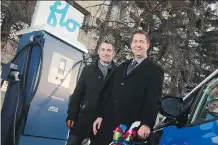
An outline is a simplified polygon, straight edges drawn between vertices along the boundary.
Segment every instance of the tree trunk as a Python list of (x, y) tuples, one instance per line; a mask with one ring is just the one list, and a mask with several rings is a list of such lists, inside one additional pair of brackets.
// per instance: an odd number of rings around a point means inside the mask
[(180, 68), (179, 62), (181, 61), (180, 59), (179, 48), (172, 42), (173, 38), (172, 37), (170, 43), (172, 44), (170, 45), (171, 49), (172, 59), (171, 74), (171, 79), (170, 90), (170, 94), (174, 96), (178, 96), (179, 94), (178, 95), (179, 91), (178, 93), (179, 76), (179, 66)]
[(1, 48), (2, 50), (6, 49), (4, 48), (7, 43), (7, 42), (10, 32), (11, 27), (13, 23), (13, 20), (11, 16), (10, 12), (6, 12), (8, 13), (5, 13), (4, 19), (2, 20), (1, 31)]
[(98, 49), (104, 38), (106, 34), (108, 27), (108, 26), (110, 19), (113, 6), (113, 0), (111, 0), (111, 2), (108, 9), (106, 16), (105, 21), (100, 27), (100, 35), (96, 46), (95, 53), (96, 55), (98, 51)]

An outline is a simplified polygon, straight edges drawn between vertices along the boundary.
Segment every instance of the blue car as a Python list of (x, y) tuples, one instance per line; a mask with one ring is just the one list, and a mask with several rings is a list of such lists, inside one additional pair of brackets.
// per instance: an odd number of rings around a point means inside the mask
[(160, 113), (165, 116), (164, 121), (157, 125), (156, 130), (158, 130), (157, 128), (161, 128), (161, 134), (160, 138), (159, 145), (218, 145), (218, 69), (210, 75), (198, 85), (184, 98), (180, 98), (172, 96), (166, 96), (162, 98), (160, 106)]

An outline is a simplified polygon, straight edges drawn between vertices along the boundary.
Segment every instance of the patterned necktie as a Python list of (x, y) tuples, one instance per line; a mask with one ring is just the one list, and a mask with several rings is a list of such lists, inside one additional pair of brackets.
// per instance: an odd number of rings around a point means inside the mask
[(131, 65), (128, 67), (127, 72), (127, 76), (133, 69), (134, 71), (134, 69), (138, 63), (137, 61), (133, 61)]

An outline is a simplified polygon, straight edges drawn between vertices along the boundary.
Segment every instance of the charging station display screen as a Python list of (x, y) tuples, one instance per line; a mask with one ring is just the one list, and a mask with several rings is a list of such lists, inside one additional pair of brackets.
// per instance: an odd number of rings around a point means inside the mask
[(61, 85), (62, 87), (69, 88), (70, 81), (71, 75), (71, 71), (73, 64), (73, 60), (70, 59), (65, 56), (62, 55), (56, 52), (53, 52), (53, 54), (49, 71), (48, 78), (48, 82), (51, 83), (58, 85), (62, 84)]
[(64, 72), (66, 64), (67, 61), (63, 58), (61, 58), (58, 70), (58, 72), (60, 75), (64, 75)]

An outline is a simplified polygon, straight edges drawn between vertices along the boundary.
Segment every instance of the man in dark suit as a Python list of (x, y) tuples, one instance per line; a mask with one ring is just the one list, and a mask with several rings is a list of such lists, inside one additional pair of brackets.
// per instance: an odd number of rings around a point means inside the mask
[(147, 51), (150, 45), (149, 37), (147, 33), (143, 31), (137, 31), (133, 33), (131, 40), (131, 48), (134, 58), (122, 64), (118, 67), (106, 89), (104, 91), (102, 95), (105, 98), (101, 101), (101, 105), (99, 106), (98, 117), (93, 125), (93, 131), (95, 135), (95, 140), (90, 144), (95, 145), (108, 145), (112, 141), (113, 133), (114, 129), (121, 124), (126, 124), (129, 128), (134, 121), (140, 121), (141, 123), (138, 131), (138, 135), (142, 138), (148, 137), (155, 123), (158, 111), (158, 101), (160, 100), (162, 93), (162, 88), (164, 76), (164, 72), (162, 68), (154, 62), (147, 55)]
[(113, 71), (114, 73), (116, 67), (112, 60), (114, 56), (114, 49), (112, 44), (108, 42), (104, 41), (100, 46), (99, 50), (98, 51), (99, 59), (95, 62), (90, 65), (84, 67), (73, 94), (72, 95), (68, 109), (68, 115), (66, 120), (66, 124), (67, 126), (70, 130), (69, 139), (68, 137), (67, 145), (81, 145), (82, 141), (86, 138), (89, 137), (92, 133), (92, 126), (97, 114), (97, 108), (101, 91), (104, 86), (113, 74)]

